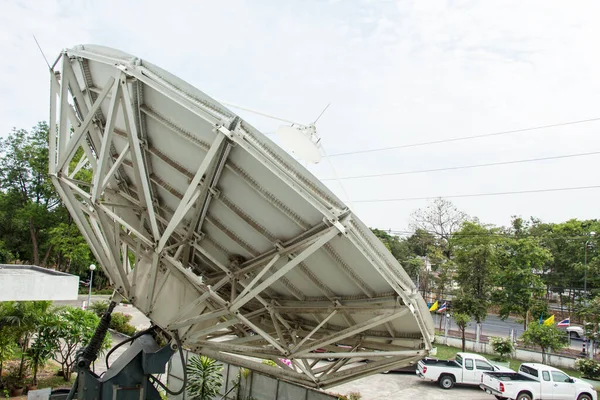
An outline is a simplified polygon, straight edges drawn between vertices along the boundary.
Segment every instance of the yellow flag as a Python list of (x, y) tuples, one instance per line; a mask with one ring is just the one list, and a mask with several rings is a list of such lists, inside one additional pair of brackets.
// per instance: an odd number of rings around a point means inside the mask
[(438, 306), (438, 301), (436, 300), (434, 304), (433, 303), (429, 309), (429, 311), (436, 311), (438, 309), (439, 305)]
[(544, 320), (543, 324), (548, 326), (552, 326), (554, 323), (554, 315), (551, 315), (550, 317), (545, 320)]

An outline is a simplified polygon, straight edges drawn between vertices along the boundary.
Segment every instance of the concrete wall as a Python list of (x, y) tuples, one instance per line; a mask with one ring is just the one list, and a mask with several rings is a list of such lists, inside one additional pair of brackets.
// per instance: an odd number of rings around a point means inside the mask
[[(558, 368), (566, 368), (575, 369), (575, 358), (568, 357), (554, 354), (548, 354), (548, 364), (549, 364)], [(540, 363), (542, 362), (542, 356), (540, 352), (522, 349), (516, 349), (516, 350), (512, 357), (524, 361)], [(474, 352), (490, 354), (495, 354), (490, 343), (477, 343), (474, 341), (466, 340), (465, 345), (465, 350), (468, 352)], [(448, 345), (449, 346), (461, 348), (462, 346), (462, 342), (461, 338), (438, 336), (436, 336), (436, 343)]]
[(5, 265), (3, 263), (0, 267), (0, 301), (23, 301), (46, 300), (76, 300), (78, 295), (79, 280), (78, 276), (63, 273), (39, 267), (33, 266)]

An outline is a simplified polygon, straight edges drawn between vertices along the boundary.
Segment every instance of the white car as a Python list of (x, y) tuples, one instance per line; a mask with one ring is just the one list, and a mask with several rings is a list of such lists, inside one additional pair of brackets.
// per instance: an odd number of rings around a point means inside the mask
[(597, 400), (597, 394), (593, 386), (579, 379), (571, 377), (556, 368), (542, 364), (532, 363), (523, 363), (520, 367), (519, 372), (508, 373), (504, 372), (487, 372), (483, 374), (480, 386), (486, 393), (494, 395), (499, 399), (529, 400), (538, 399), (571, 400)]
[(502, 366), (496, 365), (491, 361), (480, 355), (469, 353), (457, 353), (455, 360), (440, 360), (427, 358), (418, 362), (417, 367), (416, 374), (423, 379), (438, 382), (439, 386), (444, 389), (451, 389), (455, 384), (474, 385), (479, 385), (481, 381), (481, 377), (484, 372), (515, 372), (512, 370)]
[(566, 328), (567, 333), (568, 333), (570, 338), (573, 339), (584, 339), (585, 335), (585, 331), (583, 327), (579, 326), (570, 326)]

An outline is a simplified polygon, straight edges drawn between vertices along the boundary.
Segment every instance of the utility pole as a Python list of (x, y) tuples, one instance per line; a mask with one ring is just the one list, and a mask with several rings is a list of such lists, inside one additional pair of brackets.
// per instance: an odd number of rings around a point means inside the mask
[[(584, 303), (587, 308), (588, 303), (587, 288), (587, 256), (588, 248), (591, 244), (592, 239), (596, 235), (593, 231), (589, 233), (589, 238), (585, 241), (584, 258)], [(593, 359), (594, 355), (594, 342), (592, 338), (589, 338), (588, 346), (587, 350), (588, 358)], [(584, 319), (584, 330), (586, 326), (586, 321)]]

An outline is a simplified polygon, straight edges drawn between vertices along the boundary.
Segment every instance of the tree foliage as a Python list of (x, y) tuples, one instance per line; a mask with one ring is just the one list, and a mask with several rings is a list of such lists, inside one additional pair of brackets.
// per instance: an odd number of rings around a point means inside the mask
[(12, 302), (6, 302), (2, 303), (2, 310), (0, 313), (0, 329), (6, 328), (11, 331), (20, 345), (21, 355), (18, 371), (18, 376), (23, 379), (25, 372), (25, 360), (30, 341), (33, 336), (38, 333), (43, 325), (45, 316), (47, 315), (51, 305), (51, 301), (26, 301), (20, 302), (14, 301)]
[(539, 238), (528, 236), (526, 231), (516, 219), (512, 224), (516, 228), (512, 235), (503, 237), (499, 244), (497, 252), (498, 260), (498, 272), (496, 278), (495, 304), (500, 305), (499, 314), (501, 318), (506, 319), (511, 314), (519, 315), (524, 321), (524, 329), (526, 329), (528, 322), (546, 311), (546, 303), (544, 297), (546, 292), (544, 283), (540, 275), (553, 259), (552, 253), (547, 249), (543, 247)]
[[(100, 319), (94, 313), (74, 307), (67, 306), (58, 309), (55, 313), (55, 318), (48, 327), (45, 340), (54, 343), (58, 350), (53, 358), (61, 364), (64, 380), (69, 381), (72, 372), (72, 368), (76, 360), (75, 356), (78, 349), (88, 343), (91, 339), (95, 331)], [(108, 334), (104, 339), (101, 349), (105, 350), (109, 348), (112, 340)]]
[(497, 250), (498, 238), (495, 228), (486, 227), (476, 222), (467, 221), (463, 224), (462, 228), (453, 235), (452, 240), (457, 268), (456, 273), (456, 280), (460, 286), (460, 299), (458, 307), (462, 312), (467, 313), (478, 323), (484, 320), (491, 302), (491, 297), (494, 280), (497, 269)]
[(552, 325), (548, 325), (535, 323), (531, 323), (521, 337), (526, 344), (538, 346), (541, 350), (542, 354), (542, 363), (547, 362), (547, 352), (552, 351), (558, 351), (566, 346), (567, 342), (564, 332)]
[[(15, 129), (4, 138), (0, 138), (0, 264), (10, 262), (39, 265), (87, 277), (89, 264), (98, 264), (85, 241), (60, 199), (48, 175), (48, 124), (41, 122), (30, 130)], [(85, 167), (80, 169), (75, 178), (84, 181), (90, 181), (92, 175), (90, 169)], [(106, 277), (100, 269), (95, 276), (96, 288), (109, 284)], [(77, 164), (83, 153), (80, 148), (70, 163)]]
[[(14, 212), (13, 217), (19, 221), (8, 221), (12, 225), (18, 225), (22, 228), (28, 228), (29, 242), (20, 240), (19, 256), (31, 261), (35, 265), (46, 265), (51, 249), (47, 241), (50, 229), (55, 219), (53, 214), (60, 201), (53, 187), (48, 175), (48, 126), (44, 123), (40, 123), (29, 132), (22, 129), (18, 130), (14, 129), (6, 138), (0, 141), (0, 151), (3, 155), (0, 159), (0, 186), (8, 197), (5, 204)], [(46, 256), (40, 258), (42, 251)]]
[(497, 353), (502, 361), (506, 359), (507, 356), (511, 354), (514, 350), (514, 345), (511, 337), (492, 337), (490, 340), (493, 349), (495, 353)]
[(465, 334), (466, 328), (471, 320), (471, 316), (467, 313), (461, 312), (454, 312), (452, 316), (458, 327), (460, 332), (461, 332), (462, 346), (462, 350), (464, 353), (465, 349), (465, 339), (466, 341)]

